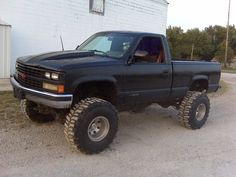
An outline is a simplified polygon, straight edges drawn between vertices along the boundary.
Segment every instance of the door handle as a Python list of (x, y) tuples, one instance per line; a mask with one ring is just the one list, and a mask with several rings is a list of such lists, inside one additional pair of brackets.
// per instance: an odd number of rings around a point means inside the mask
[(165, 75), (169, 74), (169, 71), (163, 71), (162, 74)]
[(169, 75), (169, 71), (163, 71), (161, 74), (161, 76), (166, 77)]

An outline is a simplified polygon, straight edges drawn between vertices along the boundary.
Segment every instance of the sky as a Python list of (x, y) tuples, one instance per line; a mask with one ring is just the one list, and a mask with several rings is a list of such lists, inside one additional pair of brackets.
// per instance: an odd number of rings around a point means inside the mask
[[(227, 22), (228, 10), (228, 0), (168, 0), (169, 4), (168, 11), (168, 18), (167, 25), (170, 26), (178, 26), (185, 30), (195, 28), (205, 29), (204, 28), (209, 26), (210, 25), (217, 25), (226, 26)], [(230, 26), (231, 25), (236, 25), (236, 0), (231, 0)]]

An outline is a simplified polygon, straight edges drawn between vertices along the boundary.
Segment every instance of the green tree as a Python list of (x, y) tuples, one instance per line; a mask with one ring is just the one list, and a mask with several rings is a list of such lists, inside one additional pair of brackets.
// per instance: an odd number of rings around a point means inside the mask
[[(217, 51), (218, 52), (220, 44), (225, 41), (226, 37), (226, 28), (221, 26), (215, 25), (217, 26), (210, 26), (206, 28), (205, 29), (204, 31), (210, 36), (212, 45), (214, 49), (213, 52), (215, 56)], [(229, 27), (229, 45), (234, 51), (235, 56), (236, 54), (236, 29), (234, 25)]]
[[(224, 61), (225, 55), (225, 49), (226, 41), (224, 40), (218, 47), (217, 51), (215, 55), (215, 58), (221, 63), (225, 62)], [(232, 48), (229, 46), (228, 48), (227, 63), (230, 65), (234, 56), (234, 52)]]
[(194, 49), (193, 54), (194, 54), (194, 58), (197, 59), (211, 60), (213, 56), (212, 55), (213, 48), (211, 44), (211, 39), (209, 35), (206, 32), (202, 31), (200, 31), (197, 27), (196, 29), (192, 29), (187, 31), (184, 35), (184, 47), (185, 56), (189, 57), (191, 53), (192, 49), (192, 45), (194, 45)]
[(234, 25), (232, 26), (230, 26), (229, 29), (229, 44), (234, 51), (235, 56), (236, 54), (236, 29)]
[[(169, 26), (167, 30), (167, 37), (172, 55), (173, 57), (178, 58), (190, 58), (192, 50), (192, 46), (194, 46), (193, 55), (194, 53), (194, 59), (199, 59), (210, 60), (215, 57), (222, 62), (225, 52), (225, 44), (226, 32), (226, 28), (218, 25), (210, 26), (202, 30), (197, 29), (199, 28), (188, 30), (185, 33), (181, 27), (175, 27)], [(232, 58), (236, 55), (236, 29), (234, 25), (229, 27), (229, 56), (228, 60), (230, 64)]]
[(167, 30), (167, 37), (170, 48), (171, 53), (173, 57), (178, 58), (179, 58), (181, 57), (181, 53), (182, 49), (181, 48), (183, 44), (183, 36), (184, 32), (182, 28), (181, 30), (181, 27), (173, 27), (169, 26)]

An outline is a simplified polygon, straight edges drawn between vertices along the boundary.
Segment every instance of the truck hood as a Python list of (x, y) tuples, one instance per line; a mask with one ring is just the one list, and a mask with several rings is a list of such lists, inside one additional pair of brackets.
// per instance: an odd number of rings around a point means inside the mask
[(61, 70), (69, 68), (78, 68), (78, 65), (82, 66), (83, 65), (87, 65), (93, 63), (100, 65), (101, 64), (113, 62), (117, 62), (119, 60), (117, 59), (113, 59), (113, 58), (95, 55), (94, 52), (86, 51), (71, 50), (69, 51), (61, 51), (46, 53), (41, 54), (37, 55), (32, 55), (18, 58), (17, 61), (18, 62), (22, 63), (27, 65), (40, 67), (55, 70)]

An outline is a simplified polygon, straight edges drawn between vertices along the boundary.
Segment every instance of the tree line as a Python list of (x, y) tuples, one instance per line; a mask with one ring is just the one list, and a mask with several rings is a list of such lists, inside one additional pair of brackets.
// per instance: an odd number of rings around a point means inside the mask
[[(226, 28), (221, 26), (216, 25), (207, 27), (203, 30), (199, 30), (198, 28), (187, 30), (186, 32), (180, 27), (175, 27), (169, 26), (167, 30), (167, 37), (172, 55), (173, 58), (180, 58), (185, 59), (193, 57), (193, 59), (204, 60), (210, 60), (214, 59), (222, 63), (224, 62), (225, 51), (226, 37)], [(236, 29), (234, 25), (229, 27), (229, 39), (228, 56), (227, 61), (230, 66), (231, 61), (236, 55)]]

